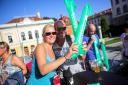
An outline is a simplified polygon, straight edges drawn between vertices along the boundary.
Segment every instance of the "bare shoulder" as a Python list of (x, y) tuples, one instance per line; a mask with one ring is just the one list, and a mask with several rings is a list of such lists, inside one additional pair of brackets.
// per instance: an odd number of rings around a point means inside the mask
[(12, 64), (16, 65), (18, 63), (23, 62), (22, 58), (19, 57), (15, 55), (12, 55)]
[(15, 55), (12, 55), (12, 60), (16, 62), (18, 60), (22, 60), (22, 58)]
[(39, 44), (38, 44), (35, 49), (34, 54), (37, 55), (35, 56), (40, 55), (45, 53), (45, 48), (43, 44), (43, 43)]
[(44, 45), (42, 44), (38, 44), (35, 49), (35, 51), (42, 49), (43, 50), (44, 49)]

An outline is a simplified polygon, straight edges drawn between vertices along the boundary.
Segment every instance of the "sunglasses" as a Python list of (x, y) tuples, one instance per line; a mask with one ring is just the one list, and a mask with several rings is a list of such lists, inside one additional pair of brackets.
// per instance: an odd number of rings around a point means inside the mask
[(58, 31), (65, 31), (66, 29), (66, 27), (60, 27), (62, 28), (57, 28)]
[(52, 33), (52, 35), (56, 35), (56, 32), (47, 32), (46, 31), (45, 36), (50, 36)]

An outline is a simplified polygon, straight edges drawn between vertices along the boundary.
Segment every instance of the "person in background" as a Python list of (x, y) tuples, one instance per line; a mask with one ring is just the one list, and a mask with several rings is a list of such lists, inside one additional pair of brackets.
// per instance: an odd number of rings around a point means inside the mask
[[(64, 55), (68, 50), (72, 43), (72, 39), (73, 40), (70, 35), (67, 35), (66, 32), (66, 24), (63, 22), (65, 21), (59, 20), (55, 22), (54, 25), (55, 28), (57, 33), (56, 38), (56, 40), (53, 46), (53, 48), (55, 55), (56, 59), (60, 58), (60, 57), (64, 56)], [(71, 76), (72, 75), (76, 73), (84, 71), (85, 69), (82, 68), (81, 62), (77, 57), (76, 59), (72, 60), (74, 59), (67, 60), (69, 61), (63, 62), (65, 63), (61, 65), (57, 70), (57, 71), (60, 76), (62, 80), (63, 83), (63, 77), (67, 75), (68, 76), (70, 75), (65, 73), (67, 73), (71, 72)], [(69, 70), (69, 72), (67, 71), (65, 70)]]
[[(83, 38), (83, 41), (86, 42), (87, 46), (87, 47), (86, 51), (87, 49), (86, 57), (86, 64), (87, 70), (91, 70), (92, 66), (96, 60), (96, 57), (93, 44), (94, 40), (94, 39), (93, 35), (96, 35), (94, 36), (98, 39), (96, 40), (99, 40), (99, 38), (97, 34), (95, 34), (96, 30), (96, 28), (94, 24), (89, 24), (87, 27), (86, 33)], [(100, 45), (99, 41), (98, 41), (97, 46), (99, 47)]]
[(22, 57), (22, 61), (23, 60), (25, 64), (27, 69), (27, 73), (25, 77), (26, 77), (26, 81), (29, 77), (31, 72), (32, 60), (32, 55), (30, 55), (29, 49), (26, 45), (24, 48), (24, 56)]
[[(15, 55), (11, 54), (10, 53), (9, 45), (5, 42), (0, 42), (0, 56), (2, 59), (2, 69), (1, 69), (3, 73), (4, 71), (3, 75), (5, 73), (6, 74), (6, 78), (3, 79), (5, 79), (5, 83), (6, 83), (6, 79), (10, 76), (11, 76), (15, 73), (21, 71), (22, 71), (23, 75), (25, 75), (27, 73), (26, 66), (20, 58)], [(24, 80), (22, 79), (21, 78), (22, 82), (21, 84), (23, 84)], [(4, 76), (5, 78), (5, 75)]]
[(128, 60), (128, 35), (126, 35), (124, 39), (124, 44), (123, 42), (124, 46), (124, 54), (123, 52), (124, 58), (125, 56)]
[(122, 33), (120, 37), (123, 42), (125, 36), (128, 34), (128, 25), (124, 25), (123, 28), (124, 32)]
[(31, 52), (30, 56), (32, 56), (35, 49), (35, 45), (31, 45)]
[(55, 70), (62, 64), (67, 60), (70, 59), (71, 54), (73, 53), (77, 53), (77, 49), (78, 49), (76, 45), (72, 44), (69, 48), (67, 52), (62, 56), (56, 60), (55, 59), (55, 55), (53, 51), (53, 43), (55, 42), (56, 38), (56, 32), (53, 25), (49, 24), (48, 24), (46, 25), (45, 25), (42, 32), (43, 41), (40, 45), (39, 43), (35, 49), (34, 54), (34, 56), (32, 62), (32, 71), (29, 79), (28, 80), (27, 85), (53, 85), (53, 79), (55, 75)]
[(122, 48), (123, 46), (122, 50), (123, 60), (124, 60), (128, 59), (128, 25), (126, 25), (122, 28), (124, 28), (124, 33), (122, 33), (120, 37), (122, 42)]
[(24, 62), (25, 64), (29, 63), (32, 59), (32, 56), (30, 55), (28, 47), (24, 47), (24, 57), (23, 55)]

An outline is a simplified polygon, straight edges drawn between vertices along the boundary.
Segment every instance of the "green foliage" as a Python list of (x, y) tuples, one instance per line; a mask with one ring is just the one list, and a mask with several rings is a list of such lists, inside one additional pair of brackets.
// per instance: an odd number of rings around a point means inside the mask
[(108, 34), (109, 27), (108, 22), (105, 16), (101, 16), (101, 28), (103, 36), (104, 37), (106, 37)]
[(54, 19), (52, 20), (57, 21), (57, 18), (53, 17), (49, 17), (45, 16), (45, 17), (42, 18), (45, 19)]
[(57, 21), (57, 18), (53, 18), (55, 17), (51, 18), (55, 21)]
[(118, 37), (119, 38), (115, 38), (104, 43), (107, 45), (119, 42), (122, 40)]

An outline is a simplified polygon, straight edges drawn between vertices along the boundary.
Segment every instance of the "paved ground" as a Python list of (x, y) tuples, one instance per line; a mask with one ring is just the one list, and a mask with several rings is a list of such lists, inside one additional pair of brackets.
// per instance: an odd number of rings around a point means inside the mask
[(110, 69), (110, 70), (114, 71), (113, 70), (118, 67), (121, 62), (122, 58), (121, 53), (122, 47), (122, 43), (120, 42), (116, 43), (110, 45), (106, 45), (106, 48), (109, 61)]
[(109, 60), (110, 59), (121, 60), (122, 58), (121, 57), (122, 43), (120, 42), (116, 43), (110, 45), (106, 45), (106, 48)]
[[(122, 47), (122, 43), (120, 42), (112, 44), (109, 45), (106, 45), (107, 56), (108, 56), (110, 68), (112, 69), (116, 67), (115, 66), (119, 65), (122, 59), (121, 53)], [(100, 52), (102, 56), (102, 52), (100, 50)]]

